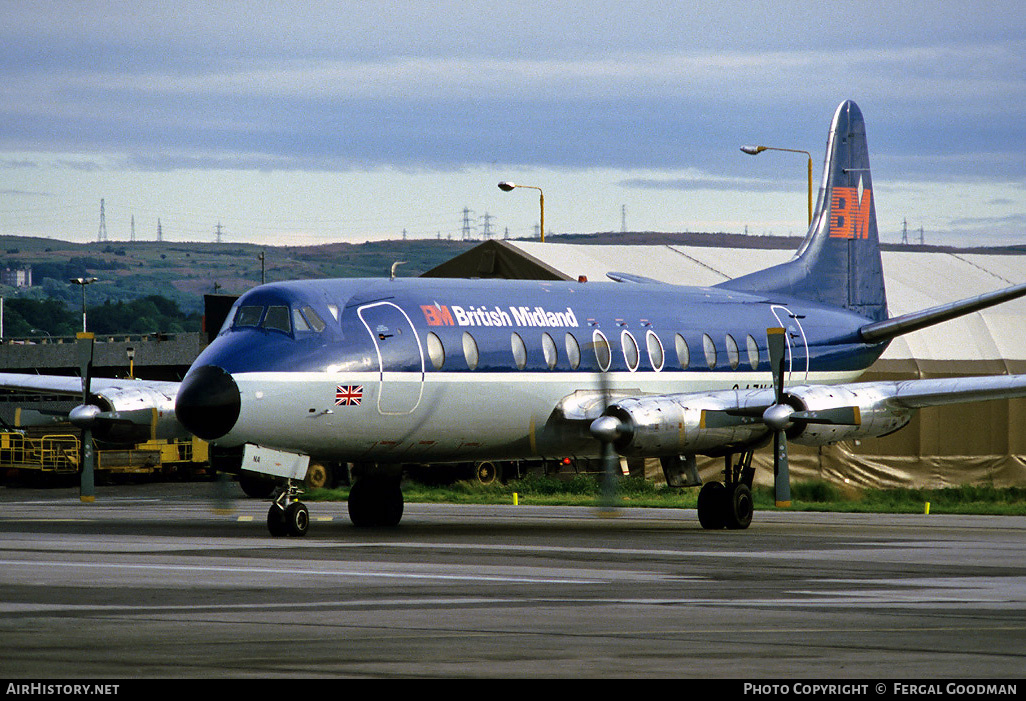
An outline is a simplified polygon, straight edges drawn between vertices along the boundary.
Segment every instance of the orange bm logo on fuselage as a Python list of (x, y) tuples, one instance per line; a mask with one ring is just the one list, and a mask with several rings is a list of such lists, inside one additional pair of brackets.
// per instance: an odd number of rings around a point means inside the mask
[(444, 325), (451, 326), (455, 324), (452, 316), (447, 306), (443, 305), (420, 305), (425, 317), (426, 321), (429, 326), (440, 326)]

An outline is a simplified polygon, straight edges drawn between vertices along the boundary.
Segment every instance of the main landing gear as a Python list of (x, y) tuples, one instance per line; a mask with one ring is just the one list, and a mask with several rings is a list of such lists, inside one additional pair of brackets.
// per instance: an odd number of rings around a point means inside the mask
[[(371, 474), (357, 478), (350, 489), (348, 504), (350, 519), (355, 527), (394, 527), (400, 522), (404, 508), (404, 501), (400, 486), (400, 476)], [(304, 536), (309, 529), (310, 519), (308, 507), (297, 499), (302, 491), (293, 480), (288, 480), (285, 487), (274, 500), (267, 514), (267, 527), (272, 536)]]
[(359, 527), (394, 527), (400, 522), (404, 507), (404, 501), (400, 485), (400, 476), (369, 474), (356, 479), (350, 490), (348, 501), (348, 511), (353, 525)]
[(274, 537), (287, 536), (303, 536), (308, 532), (310, 519), (308, 508), (297, 499), (301, 491), (289, 478), (284, 489), (275, 499), (268, 512), (267, 519), (268, 530)]
[(754, 470), (751, 466), (753, 451), (747, 451), (740, 455), (738, 462), (732, 465), (732, 455), (725, 455), (724, 482), (710, 482), (705, 484), (700, 491), (698, 499), (698, 516), (703, 529), (745, 529), (750, 525), (753, 514), (753, 502), (751, 493)]

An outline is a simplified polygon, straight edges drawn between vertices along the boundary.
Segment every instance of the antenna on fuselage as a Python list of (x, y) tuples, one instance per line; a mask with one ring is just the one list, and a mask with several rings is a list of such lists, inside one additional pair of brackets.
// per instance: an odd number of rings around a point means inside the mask
[(406, 261), (396, 261), (391, 265), (390, 279), (394, 280), (396, 275), (396, 271), (398, 266), (406, 263)]

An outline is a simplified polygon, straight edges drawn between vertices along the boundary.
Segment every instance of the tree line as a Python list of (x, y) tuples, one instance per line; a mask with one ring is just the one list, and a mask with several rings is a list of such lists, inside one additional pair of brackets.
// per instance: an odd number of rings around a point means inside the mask
[[(151, 295), (137, 299), (113, 302), (109, 300), (86, 309), (88, 330), (100, 334), (129, 334), (178, 333), (202, 330), (202, 314), (183, 312), (175, 301), (158, 295)], [(70, 336), (82, 330), (81, 307), (72, 307), (57, 299), (51, 298), (39, 300), (16, 298), (3, 300), (3, 337), (52, 336)]]

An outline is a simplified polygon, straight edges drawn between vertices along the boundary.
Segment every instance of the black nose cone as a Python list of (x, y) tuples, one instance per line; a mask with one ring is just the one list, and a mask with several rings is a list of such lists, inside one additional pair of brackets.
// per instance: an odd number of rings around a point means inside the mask
[(218, 366), (206, 365), (192, 370), (183, 381), (177, 393), (175, 411), (178, 419), (185, 428), (197, 437), (206, 440), (212, 440), (223, 436), (229, 432), (237, 421), (240, 411), (240, 396), (238, 388), (232, 376)]

